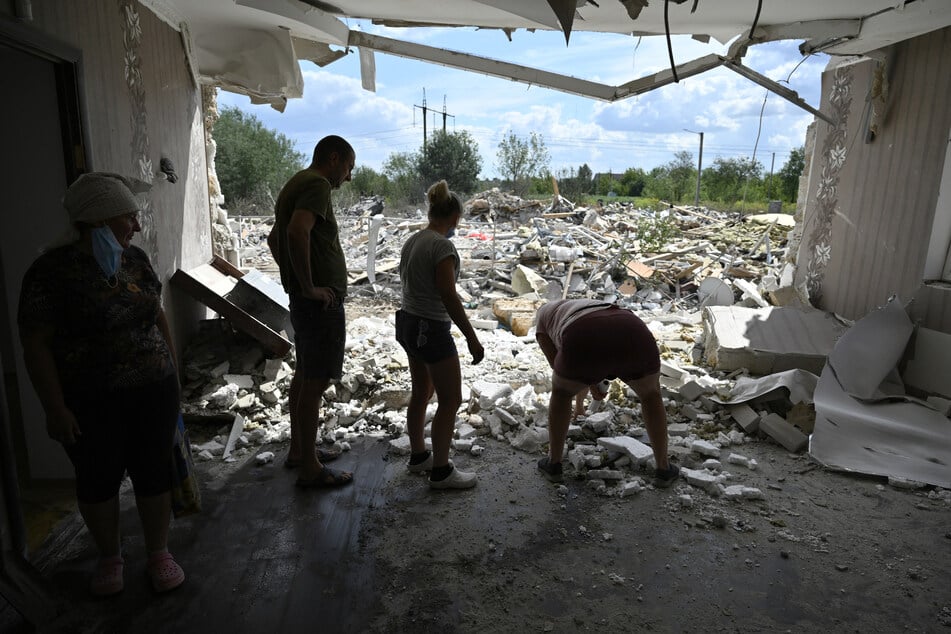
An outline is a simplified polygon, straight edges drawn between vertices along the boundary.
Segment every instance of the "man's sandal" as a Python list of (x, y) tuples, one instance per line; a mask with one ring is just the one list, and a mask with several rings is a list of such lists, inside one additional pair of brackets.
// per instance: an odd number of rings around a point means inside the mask
[(326, 488), (342, 486), (353, 482), (353, 474), (348, 472), (338, 471), (325, 466), (314, 478), (306, 479), (298, 478), (295, 483), (296, 486), (302, 488)]
[[(317, 448), (316, 453), (318, 460), (322, 463), (330, 462), (340, 457), (342, 451), (329, 451)], [(290, 469), (296, 469), (300, 464), (300, 460), (288, 458), (283, 463), (285, 468)]]
[(549, 457), (546, 456), (538, 461), (537, 464), (538, 470), (551, 482), (559, 483), (563, 481), (563, 466), (561, 462), (557, 463), (551, 463)]

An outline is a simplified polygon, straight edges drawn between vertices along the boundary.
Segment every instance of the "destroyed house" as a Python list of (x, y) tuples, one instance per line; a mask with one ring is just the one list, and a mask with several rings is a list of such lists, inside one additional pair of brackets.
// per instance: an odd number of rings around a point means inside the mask
[[(22, 276), (40, 248), (61, 233), (66, 221), (60, 201), (68, 184), (85, 171), (112, 171), (136, 177), (152, 185), (143, 197), (142, 232), (136, 241), (148, 254), (164, 286), (164, 302), (179, 351), (192, 336), (209, 308), (169, 282), (176, 273), (209, 264), (217, 253), (213, 229), (219, 193), (211, 164), (209, 106), (216, 88), (242, 93), (280, 109), (304, 90), (299, 62), (312, 62), (333, 71), (333, 61), (352, 53), (360, 56), (364, 88), (374, 89), (374, 55), (398, 55), (613, 103), (718, 67), (729, 68), (816, 116), (807, 144), (795, 232), (795, 284), (814, 306), (856, 320), (895, 295), (912, 302), (908, 312), (930, 330), (951, 334), (951, 73), (951, 3), (920, 0), (812, 0), (775, 4), (728, 0), (685, 2), (484, 0), (418, 4), (375, 0), (306, 1), (294, 0), (6, 0), (0, 3), (0, 66), (6, 98), (2, 100), (4, 209), (0, 225), (4, 315), (0, 336), (4, 382), (0, 408), (0, 455), (2, 483), (0, 593), (32, 622), (41, 623), (56, 614), (27, 559), (17, 501), (17, 482), (70, 477), (70, 467), (60, 448), (45, 436), (44, 414), (27, 378), (15, 323)], [(348, 17), (395, 27), (476, 27), (506, 32), (521, 29), (561, 30), (570, 49), (571, 30), (659, 36), (670, 32), (733, 42), (728, 55), (708, 55), (616, 86), (350, 29)], [(747, 49), (778, 38), (802, 41), (801, 52), (829, 54), (819, 106), (812, 107), (783, 85), (743, 65)], [(665, 7), (677, 18), (666, 26)]]

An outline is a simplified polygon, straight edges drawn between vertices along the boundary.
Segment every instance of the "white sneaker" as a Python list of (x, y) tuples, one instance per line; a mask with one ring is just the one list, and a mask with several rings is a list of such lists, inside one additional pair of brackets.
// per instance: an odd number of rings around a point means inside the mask
[(452, 471), (445, 479), (438, 481), (429, 480), (429, 487), (435, 489), (467, 489), (475, 486), (477, 482), (477, 475), (472, 472), (464, 472), (454, 467)]
[(422, 473), (427, 471), (431, 471), (433, 466), (433, 455), (430, 451), (428, 458), (422, 462), (417, 464), (411, 464), (407, 463), (407, 468), (409, 472), (414, 473)]

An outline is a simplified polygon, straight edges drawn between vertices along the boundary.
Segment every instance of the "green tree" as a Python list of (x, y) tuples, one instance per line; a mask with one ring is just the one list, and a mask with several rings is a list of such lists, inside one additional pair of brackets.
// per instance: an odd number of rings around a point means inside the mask
[(387, 196), (393, 206), (407, 203), (416, 204), (423, 199), (425, 185), (420, 177), (418, 168), (419, 156), (413, 152), (391, 153), (383, 165), (383, 173), (388, 179), (388, 185)]
[(437, 131), (433, 134), (425, 148), (418, 156), (417, 170), (423, 183), (431, 184), (445, 178), (451, 190), (470, 193), (475, 191), (481, 166), (481, 158), (477, 143), (468, 131), (448, 132)]
[(531, 177), (539, 176), (547, 170), (550, 159), (543, 137), (535, 132), (531, 133), (528, 140), (519, 138), (514, 132), (510, 132), (499, 144), (497, 154), (497, 167), (504, 178), (508, 180), (516, 192), (521, 194), (527, 191)]
[(669, 165), (655, 167), (648, 173), (642, 195), (649, 197), (669, 201), (673, 199), (673, 194), (672, 181), (670, 177), (670, 170)]
[(687, 192), (691, 192), (695, 190), (696, 174), (695, 164), (691, 152), (685, 151), (680, 151), (675, 154), (675, 159), (667, 164), (667, 171), (670, 182), (671, 194), (672, 202), (682, 202)]
[(749, 179), (749, 191), (756, 191), (760, 185), (759, 178), (762, 172), (762, 166), (757, 160), (745, 157), (725, 159), (718, 157), (714, 161), (712, 166), (703, 171), (703, 180), (707, 194), (712, 199), (731, 204), (740, 199)]
[(385, 196), (388, 188), (388, 180), (385, 175), (379, 173), (367, 166), (359, 166), (353, 170), (349, 186), (361, 196), (367, 196), (378, 195)]
[(634, 197), (639, 197), (643, 195), (647, 180), (647, 175), (642, 168), (629, 168), (623, 174), (621, 180), (621, 187), (624, 191), (624, 195)]
[(804, 170), (805, 164), (804, 151), (804, 147), (799, 147), (791, 152), (789, 157), (786, 162), (778, 173), (780, 192), (782, 199), (791, 202), (797, 202), (799, 187), (799, 180)]
[(215, 162), (216, 170), (225, 200), (231, 205), (244, 201), (271, 206), (271, 200), (290, 177), (305, 166), (306, 156), (295, 150), (293, 142), (282, 134), (267, 128), (252, 114), (245, 113), (235, 107), (224, 108), (214, 127), (213, 134), (217, 147)]

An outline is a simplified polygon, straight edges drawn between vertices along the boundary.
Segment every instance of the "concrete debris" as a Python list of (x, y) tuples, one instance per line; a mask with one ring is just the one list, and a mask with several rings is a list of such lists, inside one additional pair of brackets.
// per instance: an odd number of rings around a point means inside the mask
[[(533, 336), (535, 312), (544, 302), (565, 297), (607, 300), (633, 311), (647, 323), (661, 350), (662, 391), (669, 421), (670, 457), (683, 468), (677, 499), (682, 508), (702, 508), (714, 497), (761, 500), (762, 494), (741, 481), (757, 469), (756, 461), (727, 449), (771, 436), (791, 452), (804, 450), (808, 437), (785, 420), (796, 400), (809, 402), (814, 386), (797, 379), (797, 387), (760, 394), (747, 402), (730, 401), (736, 385), (756, 381), (748, 375), (820, 365), (840, 332), (838, 322), (823, 313), (790, 306), (791, 269), (784, 263), (785, 230), (774, 222), (765, 227), (744, 222), (740, 214), (672, 207), (659, 211), (613, 202), (586, 209), (559, 196), (552, 201), (528, 201), (496, 189), (473, 195), (454, 240), (463, 263), (457, 289), (487, 355), (479, 366), (470, 366), (463, 337), (453, 328), (462, 363), (463, 403), (458, 415), (452, 451), (480, 457), (499, 450), (496, 442), (534, 455), (547, 451), (551, 371)], [(318, 438), (341, 447), (362, 436), (386, 441), (392, 454), (407, 457), (406, 410), (411, 388), (406, 355), (394, 339), (394, 314), (400, 299), (398, 264), (400, 248), (410, 234), (426, 225), (424, 211), (391, 215), (380, 199), (367, 199), (337, 214), (350, 271), (349, 294), (363, 311), (348, 308), (347, 341), (343, 377), (325, 393)], [(288, 390), (296, 360), (292, 349), (283, 359), (270, 358), (260, 344), (215, 320), (207, 320), (184, 354), (183, 409), (188, 422), (212, 421), (218, 431), (196, 448), (205, 460), (224, 460), (288, 440)], [(615, 379), (606, 400), (594, 403), (569, 426), (564, 471), (599, 494), (626, 497), (648, 490), (654, 462), (635, 393)], [(277, 271), (265, 242), (274, 218), (230, 218), (242, 269), (250, 266), (276, 279)], [(750, 253), (767, 236), (775, 266)], [(650, 239), (662, 225), (671, 229), (664, 240)], [(723, 471), (725, 464), (745, 467), (736, 477)], [(744, 323), (762, 327), (753, 334), (739, 328)], [(427, 422), (436, 406), (429, 404)], [(728, 336), (719, 328), (728, 323)]]

